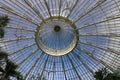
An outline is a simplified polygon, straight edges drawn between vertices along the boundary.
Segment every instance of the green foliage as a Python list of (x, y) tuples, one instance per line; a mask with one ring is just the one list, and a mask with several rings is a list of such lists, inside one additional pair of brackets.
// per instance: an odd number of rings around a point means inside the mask
[(0, 72), (4, 72), (3, 73), (5, 72), (3, 68), (1, 66), (3, 65), (2, 62), (5, 62), (8, 56), (7, 53), (0, 51)]
[(2, 69), (0, 66), (0, 72), (1, 72), (5, 75), (1, 78), (4, 80), (10, 79), (8, 78), (11, 76), (18, 78), (16, 79), (19, 80), (24, 80), (24, 79), (20, 73), (21, 72), (17, 72), (15, 69), (19, 66), (17, 65), (11, 61), (9, 60), (7, 60), (6, 64), (7, 64), (5, 68), (6, 69)]
[(0, 68), (0, 72), (3, 72), (4, 74), (4, 70), (1, 66)]
[(43, 76), (42, 80), (46, 80), (45, 76), (44, 78)]
[(0, 38), (3, 38), (5, 33), (4, 29), (1, 27), (0, 28)]
[(10, 19), (9, 20), (8, 16), (0, 16), (0, 27), (4, 27), (8, 25), (6, 24), (8, 24)]
[(7, 64), (5, 70), (7, 72), (11, 72), (15, 70), (18, 66), (19, 65), (17, 65), (11, 61), (9, 60), (7, 60)]
[(15, 71), (15, 75), (16, 74), (15, 76), (13, 75), (15, 77), (18, 79), (16, 80), (24, 80), (23, 76), (20, 74), (20, 72)]
[(5, 69), (4, 71), (1, 67), (1, 73), (2, 71), (4, 75), (2, 79), (5, 80), (9, 79), (10, 76), (16, 77), (17, 79), (18, 80), (24, 80), (24, 79), (20, 73), (21, 72), (17, 72), (15, 69), (19, 66), (8, 59), (6, 63), (7, 64), (5, 68)]
[(5, 52), (0, 51), (0, 60), (4, 58), (7, 59), (8, 58), (8, 54)]
[[(9, 77), (12, 76), (17, 78), (17, 80), (24, 80), (23, 76), (19, 73), (21, 72), (16, 71), (16, 68), (19, 66), (17, 65), (8, 59), (8, 54), (5, 52), (0, 51), (0, 61), (3, 61), (1, 60), (5, 59), (6, 65), (5, 69), (3, 69), (0, 65), (0, 72), (4, 73), (3, 74), (2, 78), (0, 79), (3, 80), (9, 80)], [(6, 24), (8, 24), (10, 19), (9, 20), (8, 16), (0, 16), (0, 38), (3, 38), (4, 36), (5, 31), (4, 33), (4, 27), (8, 25)], [(0, 62), (1, 63), (3, 62)]]
[(21, 72), (17, 72), (15, 69), (19, 66), (17, 65), (8, 59), (8, 54), (4, 52), (0, 52), (0, 60), (5, 59), (6, 63), (6, 66), (4, 70), (0, 65), (0, 72), (2, 72), (3, 73), (2, 80), (8, 80), (10, 76), (12, 76), (17, 78), (17, 80), (24, 80), (24, 79), (20, 73)]
[(7, 27), (7, 23), (8, 25), (10, 18), (9, 20), (8, 16), (0, 16), (0, 38), (3, 38), (5, 33), (4, 28), (6, 25)]
[(96, 80), (120, 80), (120, 76), (116, 75), (119, 73), (115, 74), (117, 73), (109, 73), (105, 67), (104, 69), (100, 70), (97, 71), (99, 72), (95, 72), (94, 78), (95, 76)]
[[(8, 58), (8, 54), (4, 52), (0, 52), (0, 61), (6, 61)], [(3, 73), (5, 72), (3, 68), (0, 66), (0, 72), (4, 72)], [(2, 62), (0, 62), (0, 65), (2, 65)]]

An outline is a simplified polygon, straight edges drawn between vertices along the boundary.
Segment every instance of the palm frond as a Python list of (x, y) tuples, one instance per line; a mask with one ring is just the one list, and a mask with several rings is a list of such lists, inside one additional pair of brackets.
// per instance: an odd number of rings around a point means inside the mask
[(0, 68), (0, 72), (4, 73), (5, 72), (3, 68), (1, 66)]
[(0, 16), (0, 27), (4, 27), (8, 25), (6, 24), (8, 24), (10, 19), (9, 19), (7, 15), (3, 16)]
[(7, 64), (5, 69), (6, 71), (8, 70), (10, 71), (8, 72), (13, 71), (19, 66), (13, 62), (9, 60), (8, 59)]
[(4, 28), (0, 27), (0, 38), (3, 38), (5, 33)]
[(0, 59), (6, 58), (7, 59), (8, 58), (8, 54), (5, 52), (0, 52)]

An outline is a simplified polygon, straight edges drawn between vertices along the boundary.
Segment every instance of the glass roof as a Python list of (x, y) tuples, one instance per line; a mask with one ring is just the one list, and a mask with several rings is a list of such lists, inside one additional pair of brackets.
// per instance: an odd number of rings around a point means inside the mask
[[(115, 71), (119, 66), (120, 68), (120, 1), (118, 0), (0, 0), (0, 15), (8, 15), (10, 19), (10, 23), (5, 27), (5, 37), (1, 39), (0, 40), (0, 48), (8, 53), (10, 59), (14, 62), (20, 66), (17, 69), (17, 71), (20, 71), (23, 76), (26, 80), (32, 80), (32, 76), (37, 77), (37, 75), (44, 77), (48, 80), (96, 80), (93, 76), (94, 72), (95, 72), (99, 69), (106, 67), (107, 68), (111, 71)], [(75, 31), (78, 31), (78, 35), (75, 35), (79, 38), (77, 42), (76, 41), (76, 46), (70, 50), (68, 54), (64, 54), (60, 56), (55, 56), (48, 54), (40, 48), (39, 47), (38, 43), (36, 41), (36, 36), (35, 34), (38, 29), (36, 28), (43, 22), (45, 26), (41, 27), (46, 29), (40, 29), (39, 39), (41, 37), (44, 44), (46, 44), (48, 48), (49, 47), (55, 48), (57, 49), (67, 45), (70, 45), (67, 49), (68, 51), (71, 46), (70, 44), (74, 37)], [(60, 21), (60, 17), (70, 20), (70, 24), (68, 24), (66, 20)], [(51, 25), (55, 25), (60, 26), (60, 29), (54, 29), (56, 28)], [(59, 32), (48, 32), (49, 30), (57, 31)], [(74, 32), (73, 27), (73, 23), (76, 27)], [(56, 17), (55, 21), (50, 17)], [(65, 32), (64, 32), (66, 28), (71, 27)], [(45, 20), (48, 18), (51, 18), (50, 21)], [(62, 32), (61, 28), (62, 26), (63, 31), (62, 33), (61, 30)], [(42, 33), (45, 36), (41, 36)], [(56, 40), (60, 40), (60, 44), (59, 41)]]

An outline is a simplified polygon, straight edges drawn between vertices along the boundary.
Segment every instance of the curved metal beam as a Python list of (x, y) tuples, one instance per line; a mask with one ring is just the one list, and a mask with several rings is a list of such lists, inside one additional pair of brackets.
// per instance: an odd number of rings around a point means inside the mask
[(108, 0), (100, 0), (98, 1), (97, 1), (95, 5), (89, 9), (83, 12), (74, 22), (75, 23), (81, 19), (83, 17), (92, 11), (97, 7), (99, 6), (106, 1)]
[(79, 34), (79, 36), (96, 36), (100, 37), (98, 36), (105, 37), (120, 37), (120, 34), (112, 33), (101, 33), (97, 34), (91, 33), (86, 33), (84, 34)]
[(77, 75), (79, 79), (79, 80), (83, 80), (82, 79), (75, 67), (73, 63), (71, 58), (70, 58), (68, 54), (67, 55), (67, 56), (73, 68)]
[(120, 55), (120, 52), (119, 51), (115, 51), (115, 50), (108, 47), (102, 47), (92, 43), (85, 41), (79, 41), (80, 43), (91, 46), (98, 48), (107, 52), (114, 53), (118, 55)]
[(84, 24), (84, 25), (77, 28), (77, 30), (80, 29), (84, 28), (97, 24), (105, 22), (111, 20), (115, 19), (120, 18), (120, 14), (116, 15), (110, 16), (98, 21), (93, 22), (86, 24)]
[(45, 69), (49, 56), (47, 54), (47, 58), (45, 62), (43, 67), (42, 72), (40, 75), (41, 80), (42, 79), (43, 71), (44, 73)]
[(41, 13), (40, 13), (38, 9), (34, 8), (34, 7), (28, 0), (24, 0), (24, 1), (35, 13), (45, 22), (43, 17)]
[(23, 46), (20, 48), (19, 48), (13, 52), (12, 52), (8, 54), (9, 56), (14, 54), (22, 50), (32, 46), (36, 44), (37, 43), (31, 43), (33, 44), (28, 44), (24, 46)]
[(13, 14), (26, 20), (31, 23), (36, 24), (34, 25), (38, 25), (39, 24), (32, 19), (24, 16), (25, 15), (20, 14), (12, 9), (8, 7), (1, 4), (0, 3), (0, 8), (5, 10), (6, 11), (7, 11)]
[(78, 0), (76, 0), (75, 4), (73, 6), (70, 10), (70, 12), (67, 16), (67, 19), (69, 17), (74, 9), (78, 3)]
[(12, 41), (25, 40), (30, 39), (34, 39), (34, 37), (32, 36), (19, 36), (15, 38), (5, 38), (0, 40), (0, 43), (11, 42)]
[(62, 66), (65, 78), (65, 80), (67, 80), (66, 71), (65, 73), (65, 68), (62, 56), (61, 55)]
[(60, 17), (61, 10), (61, 6), (62, 0), (60, 0), (59, 3), (59, 15)]
[(86, 63), (86, 61), (85, 63), (77, 53), (73, 51), (75, 57), (79, 59), (86, 68), (93, 74), (94, 74), (94, 72)]
[(107, 64), (103, 61), (99, 59), (94, 56), (94, 53), (91, 52), (85, 49), (81, 48), (77, 48), (77, 49), (86, 54), (90, 57), (97, 61), (98, 62), (106, 66), (107, 67), (112, 71), (114, 71), (113, 67), (112, 69), (111, 66)]
[(40, 49), (35, 49), (37, 50), (31, 50), (33, 51), (20, 62), (17, 64), (19, 65), (26, 61), (27, 59), (39, 50)]
[(51, 18), (51, 15), (52, 17), (49, 6), (48, 5), (47, 0), (44, 0), (46, 6), (49, 14)]
[(27, 27), (23, 26), (25, 27), (17, 25), (16, 26), (14, 25), (15, 26), (11, 25), (7, 25), (6, 28), (11, 28), (15, 29), (24, 30), (32, 32), (35, 32), (35, 29)]
[(31, 71), (36, 65), (40, 59), (43, 53), (44, 52), (42, 52), (35, 62), (36, 63), (32, 64), (32, 66), (26, 74), (25, 79), (26, 79), (28, 75), (29, 75)]

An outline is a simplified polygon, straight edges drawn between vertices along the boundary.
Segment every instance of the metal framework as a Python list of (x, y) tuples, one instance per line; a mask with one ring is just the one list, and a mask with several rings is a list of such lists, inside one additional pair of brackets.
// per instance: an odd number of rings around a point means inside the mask
[[(20, 66), (17, 69), (23, 76), (26, 80), (29, 80), (33, 78), (37, 78), (38, 76), (42, 79), (44, 76), (48, 80), (96, 80), (93, 76), (95, 72), (99, 69), (106, 67), (111, 71), (115, 72), (119, 66), (120, 68), (120, 0), (0, 0), (0, 15), (9, 15), (10, 20), (9, 24), (5, 28), (5, 37), (0, 39), (0, 49), (8, 53), (10, 59)], [(65, 23), (70, 25), (70, 29), (65, 29), (68, 30), (64, 33), (65, 30), (60, 30), (64, 32), (59, 32), (61, 40), (59, 37), (52, 36), (57, 34), (57, 32), (51, 35), (50, 31), (49, 26), (59, 24), (57, 25), (61, 27)], [(40, 32), (46, 34), (42, 34), (43, 44), (39, 43), (40, 41)], [(57, 54), (53, 52), (56, 48), (60, 54), (56, 55)], [(55, 43), (58, 41), (55, 40), (62, 41), (56, 47)], [(43, 46), (44, 40), (48, 41), (43, 49)], [(58, 49), (62, 45), (67, 45), (67, 47), (62, 47), (62, 49)], [(71, 40), (71, 42), (67, 42), (66, 40)], [(13, 80), (17, 80), (12, 77), (11, 78)], [(67, 28), (65, 25), (63, 29)], [(50, 25), (43, 26), (47, 24)], [(40, 29), (43, 28), (45, 29)]]

